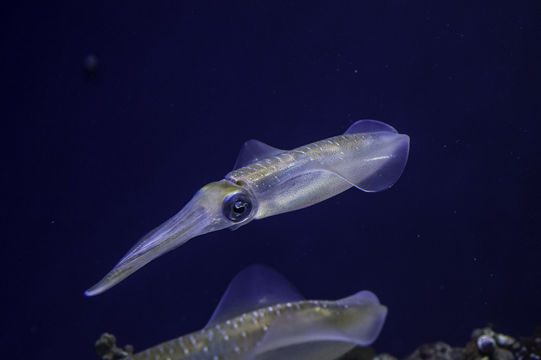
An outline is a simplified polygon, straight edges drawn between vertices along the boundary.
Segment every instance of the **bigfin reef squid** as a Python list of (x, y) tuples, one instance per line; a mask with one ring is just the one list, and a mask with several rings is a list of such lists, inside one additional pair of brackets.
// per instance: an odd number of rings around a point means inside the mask
[(399, 133), (391, 126), (375, 120), (359, 120), (350, 126), (344, 134), (315, 142), (290, 150), (282, 150), (252, 139), (245, 142), (239, 154), (233, 170), (222, 180), (208, 184), (199, 190), (180, 212), (150, 232), (137, 242), (104, 278), (84, 293), (88, 296), (97, 295), (112, 287), (154, 259), (197, 236), (226, 228), (236, 229), (254, 220), (304, 208), (330, 198), (352, 187), (368, 192), (377, 192), (389, 188), (398, 180), (406, 164), (409, 150), (409, 136)]
[(324, 300), (305, 300), (285, 278), (270, 268), (258, 264), (244, 270), (233, 279), (207, 325), (201, 330), (165, 342), (135, 354), (128, 354), (127, 360), (187, 360), (191, 359), (212, 360), (329, 360), (337, 358), (357, 345), (368, 346), (376, 340), (383, 326), (388, 309), (383, 306), (372, 292), (362, 291), (348, 297), (334, 301)]

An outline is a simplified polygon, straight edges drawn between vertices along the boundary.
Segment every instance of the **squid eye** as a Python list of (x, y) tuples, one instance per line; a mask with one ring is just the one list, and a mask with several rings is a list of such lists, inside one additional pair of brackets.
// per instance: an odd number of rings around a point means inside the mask
[(237, 193), (229, 196), (225, 198), (223, 205), (223, 214), (230, 220), (234, 222), (238, 222), (243, 220), (248, 217), (252, 209), (252, 203), (249, 197), (241, 193)]

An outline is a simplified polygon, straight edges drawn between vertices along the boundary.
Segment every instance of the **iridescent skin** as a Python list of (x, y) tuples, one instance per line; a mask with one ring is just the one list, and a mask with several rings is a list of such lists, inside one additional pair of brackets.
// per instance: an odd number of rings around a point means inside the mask
[[(203, 187), (180, 212), (141, 239), (102, 280), (84, 293), (89, 296), (98, 294), (115, 285), (152, 260), (177, 247), (196, 236), (226, 228), (237, 228), (254, 220), (303, 208), (320, 202), (353, 187), (369, 192), (381, 191), (390, 187), (398, 180), (407, 161), (409, 142), (408, 135), (399, 134), (391, 126), (372, 120), (363, 120), (352, 125), (345, 134), (319, 141), (288, 151), (274, 148), (254, 140), (248, 141), (239, 155), (238, 168), (227, 174), (223, 180), (211, 183)], [(234, 220), (228, 216), (234, 208), (227, 208), (229, 199), (241, 196), (249, 204), (249, 209)]]
[[(270, 306), (253, 311), (201, 330), (163, 343), (131, 356), (132, 360), (221, 360), (258, 359), (263, 356), (272, 356), (274, 351), (281, 351), (279, 359), (287, 359), (288, 347), (305, 343), (324, 342), (326, 351), (318, 351), (323, 357), (312, 354), (310, 359), (331, 359), (344, 353), (356, 345), (367, 345), (374, 341), (382, 327), (386, 312), (386, 308), (377, 302), (362, 301), (358, 304), (347, 299), (340, 301), (301, 301)], [(364, 297), (369, 292), (361, 292), (357, 297)], [(265, 337), (270, 332), (272, 338), (269, 342)]]
[(346, 173), (348, 167), (357, 166), (359, 154), (365, 148), (377, 140), (372, 134), (352, 134), (336, 136), (283, 152), (275, 156), (266, 158), (233, 171), (226, 175), (225, 179), (237, 184), (241, 184), (249, 190), (258, 201), (258, 210), (254, 218), (258, 219), (307, 207), (332, 197), (352, 187), (352, 183), (345, 181), (334, 172), (317, 170), (323, 168), (334, 169), (339, 168)]

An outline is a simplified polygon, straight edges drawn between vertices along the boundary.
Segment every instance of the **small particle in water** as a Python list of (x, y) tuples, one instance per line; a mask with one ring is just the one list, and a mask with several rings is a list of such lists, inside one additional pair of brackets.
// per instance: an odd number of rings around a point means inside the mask
[(97, 71), (98, 65), (98, 59), (96, 55), (94, 54), (89, 54), (83, 58), (83, 69), (86, 74), (90, 76), (95, 75)]

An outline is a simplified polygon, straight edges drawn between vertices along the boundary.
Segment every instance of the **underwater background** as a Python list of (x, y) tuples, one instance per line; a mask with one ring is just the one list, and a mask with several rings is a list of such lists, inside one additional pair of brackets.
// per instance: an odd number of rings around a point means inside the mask
[[(540, 162), (541, 80), (541, 4), (537, 1), (495, 2), (370, 1), (120, 2), (22, 2), (2, 6), (0, 17), (2, 48), (3, 205), (1, 354), (8, 359), (97, 359), (92, 346), (103, 331), (115, 333), (120, 344), (132, 343), (137, 351), (204, 327), (230, 280), (245, 267), (257, 263), (273, 266), (310, 299), (337, 299), (363, 289), (372, 290), (390, 310), (375, 349), (403, 357), (422, 343), (443, 340), (453, 345), (464, 345), (473, 329), (489, 324), (512, 335), (529, 335), (541, 321)], [(177, 212), (203, 184), (222, 179), (232, 168), (243, 141), (254, 138), (285, 150), (342, 133), (356, 120), (370, 118), (386, 122), (411, 138), (409, 161), (400, 180), (391, 189), (376, 194), (349, 190), (316, 206), (254, 222), (236, 231), (218, 231), (197, 238), (151, 263), (103, 295), (87, 298), (82, 293), (101, 278), (141, 236)]]

